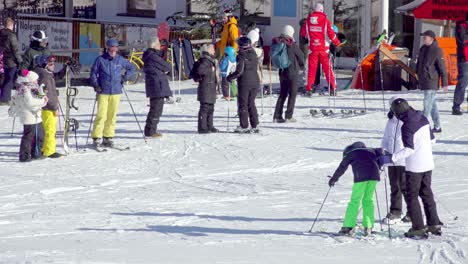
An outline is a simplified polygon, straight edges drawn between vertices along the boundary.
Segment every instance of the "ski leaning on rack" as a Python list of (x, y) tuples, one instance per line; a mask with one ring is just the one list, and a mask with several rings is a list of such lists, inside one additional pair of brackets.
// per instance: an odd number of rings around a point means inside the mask
[(355, 110), (343, 109), (341, 110), (342, 118), (348, 118), (360, 116), (366, 115), (368, 113), (363, 109), (359, 110)]
[(66, 73), (65, 81), (66, 91), (66, 97), (65, 116), (63, 148), (67, 156), (70, 152), (69, 145), (69, 137), (70, 131), (74, 132), (76, 147), (78, 151), (77, 138), (77, 131), (79, 127), (79, 121), (74, 118), (70, 117), (71, 108), (78, 110), (78, 108), (75, 104), (75, 100), (78, 93), (78, 89), (70, 86), (69, 72), (69, 68), (67, 66)]

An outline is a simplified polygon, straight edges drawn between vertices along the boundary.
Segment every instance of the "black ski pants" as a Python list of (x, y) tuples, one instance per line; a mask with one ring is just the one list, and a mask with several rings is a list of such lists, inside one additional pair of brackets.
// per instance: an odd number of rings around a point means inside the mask
[(147, 117), (146, 121), (145, 130), (144, 129), (145, 136), (151, 136), (156, 133), (158, 124), (163, 111), (164, 103), (164, 97), (151, 97), (150, 100), (150, 108)]

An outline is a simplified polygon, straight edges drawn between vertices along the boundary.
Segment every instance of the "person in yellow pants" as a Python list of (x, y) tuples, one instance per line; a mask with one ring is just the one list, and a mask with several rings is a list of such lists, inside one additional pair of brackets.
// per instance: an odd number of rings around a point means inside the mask
[(346, 171), (350, 164), (353, 170), (354, 178), (351, 199), (348, 205), (344, 222), (339, 234), (344, 235), (354, 235), (360, 205), (362, 204), (363, 210), (363, 216), (362, 223), (364, 227), (364, 235), (371, 235), (374, 224), (374, 202), (373, 198), (377, 182), (380, 181), (380, 167), (379, 158), (385, 154), (382, 149), (377, 149), (367, 148), (363, 142), (356, 142), (345, 148), (343, 155), (343, 159), (334, 174), (329, 181), (330, 189)]
[(43, 127), (45, 134), (43, 145), (41, 150), (43, 155), (50, 158), (58, 158), (64, 156), (56, 151), (56, 132), (60, 106), (56, 86), (55, 79), (62, 79), (65, 75), (66, 69), (69, 65), (65, 63), (61, 71), (55, 73), (55, 57), (50, 55), (40, 55), (34, 58), (34, 64), (36, 65), (35, 72), (37, 72), (39, 76), (38, 82), (46, 92), (47, 97), (49, 98), (47, 105), (42, 110)]
[[(98, 109), (93, 126), (92, 137), (94, 146), (113, 147), (113, 138), (115, 135), (116, 119), (121, 95), (123, 91), (123, 83), (127, 80), (134, 78), (135, 66), (118, 54), (119, 45), (117, 39), (109, 39), (106, 43), (107, 48), (105, 53), (97, 58), (91, 69), (90, 81), (97, 94)], [(125, 70), (125, 76), (122, 78), (121, 70)]]

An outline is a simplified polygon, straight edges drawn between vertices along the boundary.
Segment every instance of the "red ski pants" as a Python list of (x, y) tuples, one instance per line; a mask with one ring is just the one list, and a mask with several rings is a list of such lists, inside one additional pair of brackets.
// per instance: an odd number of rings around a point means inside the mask
[(329, 52), (325, 50), (317, 50), (319, 51), (314, 51), (309, 54), (308, 63), (308, 72), (307, 91), (310, 91), (315, 81), (318, 64), (320, 62), (325, 76), (327, 80), (330, 85), (331, 90), (335, 90), (336, 86), (335, 76), (332, 68), (330, 63)]

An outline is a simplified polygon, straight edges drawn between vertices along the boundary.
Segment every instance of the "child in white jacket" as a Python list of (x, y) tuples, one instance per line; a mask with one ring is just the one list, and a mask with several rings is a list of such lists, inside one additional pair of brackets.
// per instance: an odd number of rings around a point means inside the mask
[(19, 162), (28, 162), (34, 159), (42, 159), (42, 154), (41, 150), (44, 137), (44, 132), (42, 124), (41, 112), (43, 107), (47, 104), (48, 99), (41, 90), (38, 84), (38, 76), (35, 72), (24, 70), (23, 75), (18, 77), (17, 82), (18, 85), (16, 94), (13, 99), (9, 111), (9, 115), (18, 117), (24, 128), (20, 146), (19, 157)]
[[(388, 167), (388, 171), (391, 193), (391, 197), (390, 212), (383, 221), (387, 221), (394, 222), (400, 219), (404, 222), (412, 222), (408, 214), (402, 218), (402, 197), (404, 197), (406, 188), (405, 171), (405, 160), (403, 159)], [(391, 110), (388, 114), (388, 120), (385, 129), (384, 135), (380, 146), (391, 154), (398, 152), (404, 148), (402, 139), (401, 130), (403, 125), (403, 121), (397, 119)], [(393, 97), (388, 101), (390, 106), (394, 100), (398, 97)]]

